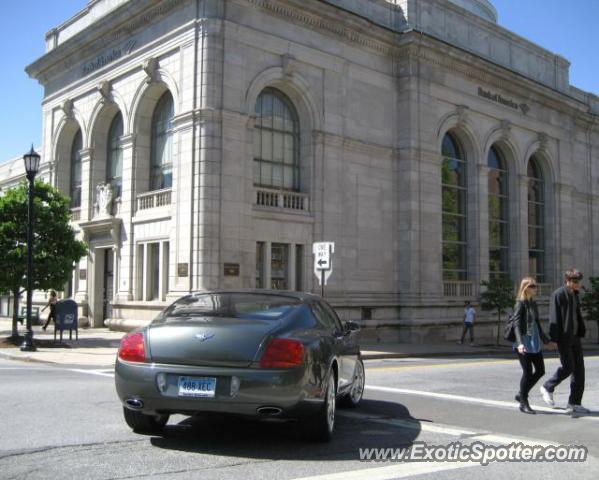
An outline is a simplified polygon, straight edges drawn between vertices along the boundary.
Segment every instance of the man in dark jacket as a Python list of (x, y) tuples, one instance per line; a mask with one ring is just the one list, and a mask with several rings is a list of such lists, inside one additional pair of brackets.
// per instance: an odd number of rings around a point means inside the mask
[(544, 401), (550, 406), (554, 406), (553, 396), (554, 388), (571, 375), (570, 394), (566, 411), (572, 414), (580, 414), (589, 413), (588, 409), (584, 408), (581, 404), (585, 383), (585, 368), (581, 340), (585, 335), (586, 330), (580, 307), (579, 293), (583, 276), (581, 272), (575, 269), (570, 269), (565, 274), (565, 285), (553, 292), (550, 303), (549, 324), (549, 332), (550, 340), (557, 343), (561, 365), (550, 379), (545, 382), (541, 389)]

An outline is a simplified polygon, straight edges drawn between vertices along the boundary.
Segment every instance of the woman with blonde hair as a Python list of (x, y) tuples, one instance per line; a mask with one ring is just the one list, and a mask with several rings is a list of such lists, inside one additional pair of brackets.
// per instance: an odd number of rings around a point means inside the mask
[(515, 398), (520, 404), (520, 409), (523, 413), (532, 414), (536, 413), (530, 406), (528, 400), (529, 392), (537, 382), (545, 373), (545, 368), (542, 350), (544, 343), (551, 349), (555, 349), (556, 344), (550, 341), (540, 325), (537, 305), (535, 299), (537, 292), (537, 283), (533, 277), (524, 277), (521, 282), (514, 308), (514, 316), (516, 340), (514, 346), (523, 372), (520, 383), (520, 391)]

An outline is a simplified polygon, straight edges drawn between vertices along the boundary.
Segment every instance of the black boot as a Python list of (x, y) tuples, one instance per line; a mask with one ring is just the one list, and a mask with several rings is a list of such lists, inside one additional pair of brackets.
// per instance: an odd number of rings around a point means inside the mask
[(521, 401), (521, 396), (518, 392), (518, 394), (516, 394), (514, 398), (515, 398), (516, 402), (520, 403)]
[(519, 408), (521, 412), (528, 414), (536, 414), (536, 412), (531, 408), (529, 404), (528, 399), (522, 399), (521, 397)]

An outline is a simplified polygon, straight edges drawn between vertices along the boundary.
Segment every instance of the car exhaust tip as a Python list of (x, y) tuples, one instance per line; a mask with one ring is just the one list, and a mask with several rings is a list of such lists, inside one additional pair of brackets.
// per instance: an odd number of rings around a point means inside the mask
[(265, 406), (257, 408), (257, 412), (259, 415), (271, 417), (280, 415), (282, 413), (282, 409), (277, 407), (269, 406)]
[(143, 401), (137, 398), (130, 398), (125, 400), (125, 404), (130, 408), (134, 410), (138, 410), (142, 409), (144, 405)]

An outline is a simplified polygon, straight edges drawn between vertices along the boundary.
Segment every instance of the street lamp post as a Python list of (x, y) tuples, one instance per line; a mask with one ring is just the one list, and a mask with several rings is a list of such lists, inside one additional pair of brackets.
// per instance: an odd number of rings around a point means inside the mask
[(37, 351), (33, 341), (32, 318), (33, 267), (34, 235), (33, 236), (34, 227), (34, 181), (39, 169), (40, 159), (40, 155), (34, 151), (33, 146), (30, 151), (23, 156), (27, 178), (29, 182), (28, 199), (28, 213), (27, 236), (27, 311), (26, 324), (27, 332), (25, 335), (24, 341), (20, 348), (21, 351)]

